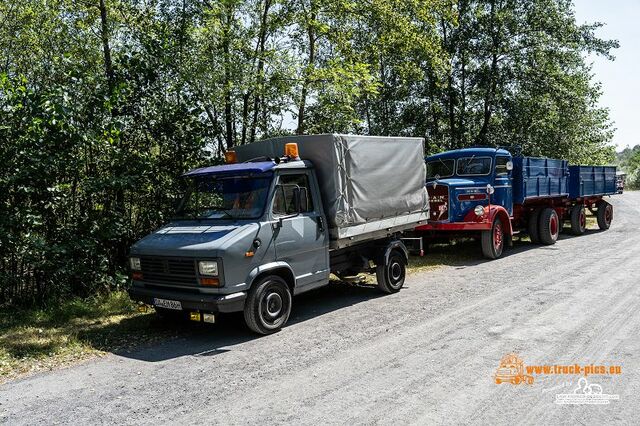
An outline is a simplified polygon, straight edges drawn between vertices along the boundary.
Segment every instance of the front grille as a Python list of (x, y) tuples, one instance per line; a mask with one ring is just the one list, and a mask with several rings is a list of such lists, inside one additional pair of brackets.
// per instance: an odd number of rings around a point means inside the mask
[(434, 189), (433, 184), (427, 184), (427, 189), (429, 197), (430, 211), (430, 221), (444, 221), (449, 219), (449, 188), (445, 185), (436, 185)]
[(144, 281), (170, 284), (177, 285), (197, 285), (196, 268), (196, 263), (194, 259), (171, 258), (155, 257), (141, 257), (141, 265)]

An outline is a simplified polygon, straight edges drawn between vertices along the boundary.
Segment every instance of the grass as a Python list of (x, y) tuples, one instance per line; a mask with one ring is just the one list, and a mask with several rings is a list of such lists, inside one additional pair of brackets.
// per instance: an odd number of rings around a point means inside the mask
[(152, 313), (139, 313), (125, 292), (120, 291), (87, 300), (74, 300), (46, 310), (26, 310), (6, 309), (0, 310), (0, 383), (30, 373), (56, 368), (96, 356), (168, 337), (176, 330), (160, 325)]

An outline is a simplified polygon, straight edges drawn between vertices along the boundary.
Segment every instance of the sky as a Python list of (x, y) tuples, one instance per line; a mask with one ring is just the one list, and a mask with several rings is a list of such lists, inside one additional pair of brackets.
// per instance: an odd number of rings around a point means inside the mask
[(601, 106), (609, 108), (610, 116), (616, 129), (613, 142), (617, 146), (617, 150), (621, 150), (628, 146), (632, 147), (640, 143), (640, 0), (574, 0), (577, 22), (581, 24), (586, 23), (601, 22), (606, 25), (596, 31), (599, 38), (619, 40), (620, 48), (614, 50), (615, 61), (611, 62), (603, 58), (590, 56), (589, 60), (593, 62), (594, 79), (602, 84), (603, 93), (600, 102)]

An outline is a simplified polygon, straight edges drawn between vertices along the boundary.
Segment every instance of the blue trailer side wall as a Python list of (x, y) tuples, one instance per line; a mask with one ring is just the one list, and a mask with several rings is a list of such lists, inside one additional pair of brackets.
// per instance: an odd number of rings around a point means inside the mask
[(616, 193), (616, 166), (569, 166), (570, 175), (569, 184), (569, 194), (572, 199), (588, 196), (601, 195), (608, 195)]
[(568, 196), (568, 182), (569, 170), (567, 161), (554, 159), (530, 157), (513, 157), (514, 166), (513, 175), (513, 200), (514, 204), (524, 204), (525, 201), (536, 198)]

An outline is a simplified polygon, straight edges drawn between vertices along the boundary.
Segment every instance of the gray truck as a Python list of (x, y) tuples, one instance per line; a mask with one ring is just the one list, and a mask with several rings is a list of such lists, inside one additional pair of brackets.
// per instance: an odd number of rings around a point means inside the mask
[(255, 333), (266, 334), (275, 332), (288, 321), (294, 296), (328, 284), (330, 272), (341, 277), (352, 277), (364, 272), (376, 274), (378, 288), (386, 293), (398, 292), (404, 284), (408, 252), (399, 237), (404, 230), (412, 229), (428, 220), (428, 197), (424, 184), (426, 173), (423, 159), (424, 141), (419, 138), (374, 137), (328, 134), (276, 138), (238, 147), (227, 155), (228, 164), (191, 170), (183, 175), (185, 190), (174, 220), (134, 244), (130, 251), (131, 286), (128, 293), (132, 299), (146, 305), (152, 305), (160, 315), (182, 315), (196, 321), (214, 322), (218, 313), (243, 311), (246, 323)]

